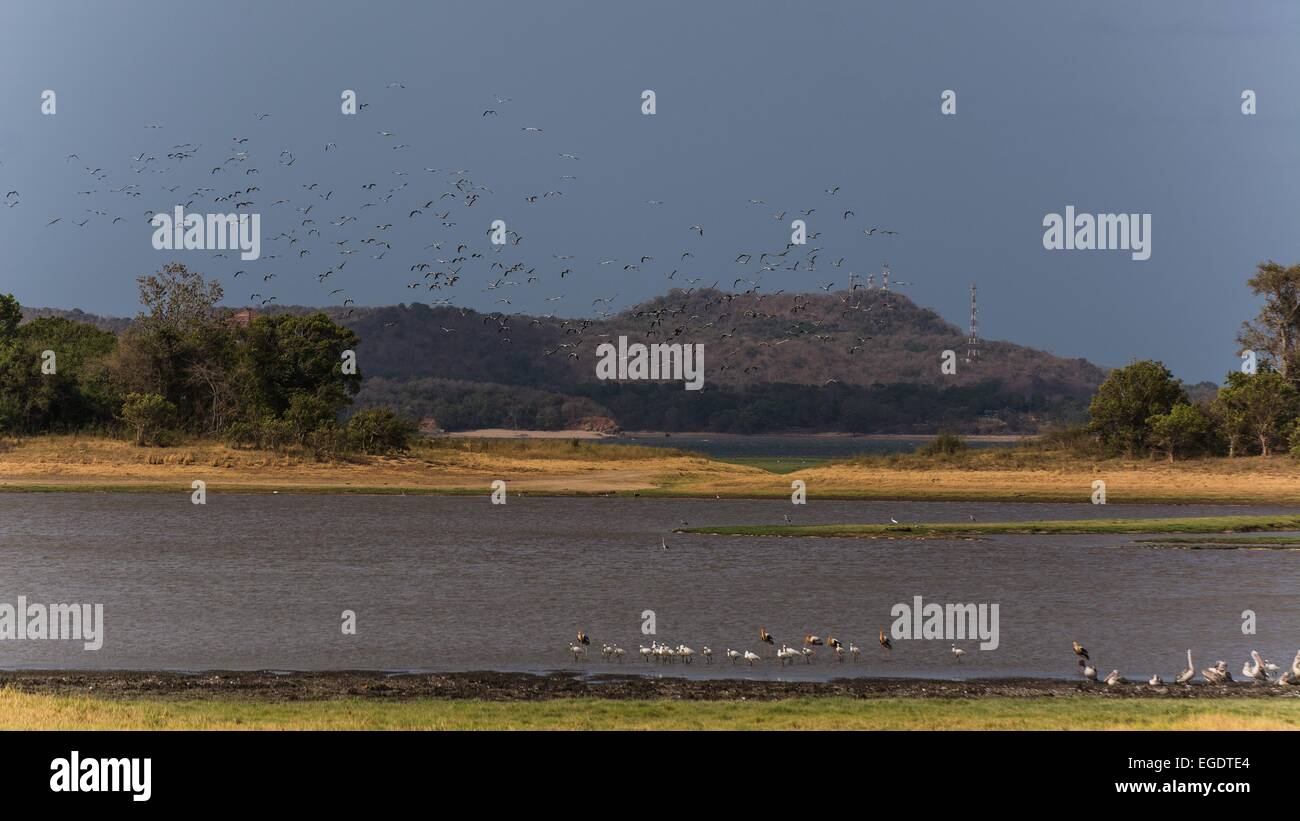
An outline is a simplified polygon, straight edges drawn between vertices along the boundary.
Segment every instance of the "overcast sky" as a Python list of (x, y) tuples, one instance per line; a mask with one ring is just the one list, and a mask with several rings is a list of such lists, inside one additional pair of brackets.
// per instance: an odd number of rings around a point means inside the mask
[[(697, 276), (702, 284), (759, 276), (757, 263), (735, 264), (736, 255), (782, 249), (801, 210), (821, 252), (816, 270), (762, 272), (762, 290), (812, 291), (890, 265), (904, 292), (962, 327), (967, 323), (969, 282), (979, 282), (983, 334), (1113, 366), (1148, 356), (1166, 361), (1185, 380), (1218, 379), (1237, 364), (1235, 332), (1258, 308), (1243, 282), (1261, 259), (1300, 262), (1300, 5), (1292, 3), (813, 2), (215, 3), (5, 2), (0, 15), (0, 190), (20, 192), (0, 207), (1, 287), (24, 303), (130, 316), (137, 310), (134, 278), (175, 258), (223, 281), (230, 305), (273, 296), (282, 304), (387, 304), (445, 298), (469, 307), (587, 316), (596, 297), (623, 308)], [(299, 242), (265, 240), (258, 262), (153, 249), (146, 210), (169, 210), (203, 187), (195, 212), (233, 211), (236, 200), (253, 200), (266, 238), (292, 231)], [(1042, 218), (1069, 205), (1081, 211), (1151, 213), (1152, 258), (1135, 262), (1126, 251), (1045, 251)], [(410, 266), (453, 252), (460, 241), (485, 253), (452, 289), (412, 291)], [(508, 289), (485, 289), (491, 260), (534, 268), (537, 281)], [(458, 170), (481, 192), (473, 206), (448, 197), (415, 218), (407, 213), (453, 189)], [(518, 245), (494, 254), (484, 234), (495, 218), (523, 236)], [(365, 107), (354, 117), (340, 112), (341, 91), (354, 88)], [(1241, 114), (1242, 90), (1257, 92), (1258, 114)], [(380, 235), (393, 247), (382, 257), (361, 239)], [(56, 91), (56, 115), (41, 115), (44, 89)], [(939, 111), (946, 88), (958, 95), (955, 116)], [(645, 88), (657, 94), (657, 113), (640, 113)], [(863, 235), (872, 226), (897, 230), (898, 236)], [(194, 156), (167, 158), (188, 143)]]

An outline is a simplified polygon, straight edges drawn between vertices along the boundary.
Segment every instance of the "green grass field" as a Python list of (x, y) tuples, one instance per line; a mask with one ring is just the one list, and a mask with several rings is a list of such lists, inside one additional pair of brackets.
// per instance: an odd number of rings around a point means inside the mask
[(591, 699), (570, 699), (530, 702), (442, 701), (381, 702), (350, 700), (297, 702), (118, 700), (25, 694), (0, 690), (0, 729), (121, 729), (484, 730), (976, 730), (1132, 729), (1155, 730), (1300, 729), (1300, 699), (1102, 699), (1097, 697), (942, 699), (880, 699), (806, 698), (772, 701), (626, 701)]
[(684, 529), (679, 532), (716, 535), (876, 538), (937, 538), (1007, 534), (1119, 534), (1142, 533), (1217, 533), (1300, 530), (1300, 516), (1222, 516), (1214, 517), (1041, 521), (984, 523), (976, 522), (897, 524), (779, 525), (706, 526)]
[(1173, 537), (1137, 540), (1141, 543), (1147, 544), (1249, 546), (1257, 546), (1300, 547), (1300, 536), (1205, 536), (1203, 537)]

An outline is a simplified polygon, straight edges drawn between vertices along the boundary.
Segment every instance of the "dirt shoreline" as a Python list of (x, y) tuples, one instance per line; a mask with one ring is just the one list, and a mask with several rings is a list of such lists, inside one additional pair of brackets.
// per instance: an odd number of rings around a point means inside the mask
[(1141, 699), (1300, 698), (1300, 687), (1237, 683), (1229, 685), (1195, 684), (1191, 686), (1130, 684), (1112, 687), (1083, 681), (1017, 678), (958, 681), (856, 677), (814, 682), (731, 679), (689, 679), (671, 675), (657, 676), (622, 673), (583, 674), (562, 671), (544, 675), (512, 672), (388, 673), (375, 671), (279, 672), (211, 671), (196, 673), (129, 671), (11, 671), (0, 673), (0, 685), (26, 694), (110, 699), (223, 700), (275, 702), (356, 699), (371, 701), (453, 700), (534, 701), (575, 698), (622, 700), (735, 700), (758, 701), (812, 697), (871, 698), (1038, 698), (1085, 697)]

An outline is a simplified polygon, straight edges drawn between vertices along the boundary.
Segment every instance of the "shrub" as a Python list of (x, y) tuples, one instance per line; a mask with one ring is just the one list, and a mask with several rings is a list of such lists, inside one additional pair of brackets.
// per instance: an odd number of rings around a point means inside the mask
[(136, 445), (161, 445), (170, 429), (175, 422), (176, 406), (160, 395), (152, 393), (130, 393), (125, 397), (120, 414), (121, 419), (132, 433)]
[(358, 412), (348, 422), (346, 428), (347, 438), (352, 447), (366, 454), (383, 455), (407, 451), (416, 432), (416, 425), (411, 421), (399, 416), (389, 408), (372, 408)]
[(940, 432), (935, 438), (918, 449), (917, 453), (924, 456), (953, 455), (964, 451), (969, 447), (960, 437), (949, 432)]

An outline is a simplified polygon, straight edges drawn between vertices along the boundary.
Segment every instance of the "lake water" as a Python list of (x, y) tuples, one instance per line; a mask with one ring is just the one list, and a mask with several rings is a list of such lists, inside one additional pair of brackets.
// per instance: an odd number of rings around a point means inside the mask
[[(865, 454), (911, 453), (931, 439), (926, 437), (878, 439), (841, 435), (816, 435), (774, 434), (754, 435), (689, 433), (669, 435), (659, 434), (625, 434), (607, 439), (589, 440), (595, 443), (640, 445), (681, 449), (705, 454), (715, 458), (778, 458), (843, 459)], [(967, 445), (974, 448), (1015, 446), (1013, 441), (966, 439)]]
[[(996, 520), (1269, 513), (1281, 509), (1190, 506), (853, 502), (812, 501), (799, 509), (780, 501), (516, 498), (499, 507), (482, 498), (209, 494), (207, 506), (192, 505), (187, 494), (0, 494), (0, 602), (103, 603), (106, 625), (103, 649), (90, 653), (74, 642), (0, 640), (0, 668), (227, 669), (546, 670), (575, 667), (565, 647), (579, 628), (593, 636), (593, 653), (582, 669), (605, 672), (597, 646), (607, 639), (629, 650), (625, 671), (798, 678), (852, 674), (936, 677), (1074, 675), (1071, 640), (1083, 641), (1100, 667), (1144, 678), (1157, 669), (1168, 678), (1182, 666), (1184, 649), (1193, 648), (1198, 668), (1223, 657), (1237, 673), (1252, 647), (1278, 662), (1289, 662), (1300, 643), (1300, 551), (1174, 550), (1127, 546), (1130, 536), (1003, 536), (984, 541), (883, 541), (686, 536), (670, 533), (680, 525), (780, 522), (785, 512), (801, 523)], [(654, 610), (660, 641), (759, 651), (759, 626), (794, 645), (807, 631), (857, 642), (865, 651), (858, 665), (832, 663), (824, 650), (816, 663), (782, 670), (772, 661), (752, 669), (728, 664), (654, 667), (635, 659), (644, 610)], [(955, 662), (946, 640), (897, 642), (889, 661), (880, 654), (875, 633), (890, 624), (890, 607), (918, 595), (937, 603), (999, 603), (1000, 648), (982, 653), (968, 640), (966, 660)], [(1258, 615), (1258, 636), (1242, 636), (1241, 613), (1249, 608)], [(357, 613), (358, 635), (341, 635), (343, 610)]]

